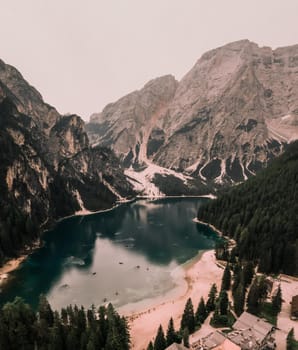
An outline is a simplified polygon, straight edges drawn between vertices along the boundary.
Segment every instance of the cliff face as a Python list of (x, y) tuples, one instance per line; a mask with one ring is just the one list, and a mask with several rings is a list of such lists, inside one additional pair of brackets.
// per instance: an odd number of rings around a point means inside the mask
[(173, 76), (169, 75), (152, 80), (145, 85), (140, 91), (136, 91), (124, 97), (115, 103), (108, 104), (101, 113), (92, 115), (87, 130), (92, 143), (99, 143), (103, 145), (111, 147), (121, 159), (124, 165), (128, 166), (132, 164), (136, 165), (146, 162), (148, 156), (153, 154), (157, 146), (152, 144), (152, 135), (160, 140), (160, 145), (164, 136), (162, 128), (163, 122), (161, 118), (170, 102), (174, 97), (178, 83)]
[[(284, 144), (298, 137), (298, 45), (274, 50), (268, 47), (261, 48), (247, 40), (229, 44), (204, 54), (179, 83), (172, 81), (172, 94), (165, 94), (168, 80), (159, 79), (160, 85), (154, 89), (154, 100), (147, 100), (147, 106), (154, 106), (157, 99), (162, 100), (163, 105), (156, 119), (150, 108), (146, 109), (146, 119), (136, 112), (136, 107), (146, 90), (146, 86), (141, 90), (107, 106), (101, 114), (93, 116), (87, 130), (93, 141), (96, 136), (98, 141), (111, 140), (121, 140), (121, 143), (113, 143), (113, 149), (123, 158), (125, 166), (150, 163), (199, 179), (204, 183), (210, 183), (214, 185), (242, 181), (266, 165), (269, 160), (282, 152)], [(131, 136), (124, 137), (124, 124), (131, 130)], [(138, 130), (147, 130), (146, 138), (139, 137)], [(130, 128), (130, 124), (138, 124), (138, 129)], [(112, 121), (117, 122), (117, 128), (113, 127)], [(137, 138), (139, 142), (130, 142)]]
[[(110, 149), (99, 147), (90, 148), (83, 121), (76, 115), (61, 116), (54, 108), (44, 103), (39, 93), (27, 83), (16, 69), (0, 61), (0, 146), (1, 150), (0, 159), (1, 166), (0, 177), (1, 196), (0, 225), (0, 257), (13, 255), (26, 244), (30, 243), (30, 238), (36, 238), (35, 234), (30, 235), (27, 231), (21, 232), (22, 221), (39, 226), (55, 219), (69, 215), (81, 210), (97, 210), (109, 207), (119, 200), (134, 194), (121, 169), (118, 160)], [(13, 225), (17, 222), (18, 229), (14, 233)]]

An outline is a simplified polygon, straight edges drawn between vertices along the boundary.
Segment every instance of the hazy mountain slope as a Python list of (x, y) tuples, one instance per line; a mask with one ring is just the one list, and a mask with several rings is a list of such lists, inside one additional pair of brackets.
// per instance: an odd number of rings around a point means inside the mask
[[(146, 85), (142, 90), (126, 96), (118, 101), (109, 105), (98, 115), (91, 116), (91, 122), (88, 126), (88, 134), (97, 142), (115, 141), (112, 146), (116, 153), (122, 157), (126, 166), (149, 162), (170, 169), (200, 178), (203, 182), (226, 183), (242, 181), (266, 165), (269, 160), (282, 152), (284, 144), (298, 137), (298, 45), (274, 50), (267, 47), (261, 48), (247, 40), (235, 42), (205, 53), (179, 83), (174, 82), (174, 78), (160, 78), (154, 88), (154, 98), (146, 93)], [(146, 118), (138, 111), (137, 105), (146, 95), (146, 103), (144, 111)], [(154, 114), (157, 98), (163, 101), (163, 106), (158, 114), (158, 118), (154, 118)], [(140, 130), (146, 130), (146, 138), (142, 139)], [(171, 80), (171, 94), (166, 93)], [(126, 129), (131, 130), (128, 136)], [(117, 128), (113, 127), (117, 120)]]
[[(53, 108), (44, 103), (39, 93), (27, 83), (15, 69), (1, 61), (0, 66), (0, 145), (1, 149), (0, 160), (1, 207), (0, 214), (0, 257), (14, 255), (25, 243), (29, 243), (31, 238), (36, 238), (36, 230), (29, 227), (33, 225), (38, 226), (54, 219), (72, 214), (82, 209), (95, 210), (110, 207), (118, 200), (133, 195), (132, 189), (121, 169), (118, 160), (110, 150), (98, 147), (90, 149), (88, 138), (84, 128), (84, 123), (77, 115), (62, 116)], [(28, 230), (24, 229), (26, 222), (28, 220)]]
[(270, 162), (267, 168), (248, 180), (225, 193), (217, 199), (199, 208), (198, 217), (199, 219), (214, 225), (227, 235), (235, 239), (237, 243), (237, 249), (240, 259), (254, 261), (259, 264), (259, 269), (263, 272), (283, 273), (298, 275), (298, 248), (297, 244), (298, 234), (298, 157), (298, 141), (288, 145), (284, 154)]
[[(135, 164), (141, 164), (147, 160), (147, 155), (151, 155), (154, 151), (162, 142), (164, 136), (162, 130), (157, 128), (163, 124), (159, 116), (163, 114), (169, 103), (173, 98), (178, 84), (174, 77), (169, 75), (155, 79), (147, 83), (140, 91), (136, 91), (124, 97), (115, 103), (108, 104), (101, 113), (92, 115), (90, 122), (87, 126), (87, 131), (92, 142), (98, 142), (103, 145), (111, 147), (121, 158), (125, 165)], [(149, 135), (155, 135), (156, 145), (149, 139)]]

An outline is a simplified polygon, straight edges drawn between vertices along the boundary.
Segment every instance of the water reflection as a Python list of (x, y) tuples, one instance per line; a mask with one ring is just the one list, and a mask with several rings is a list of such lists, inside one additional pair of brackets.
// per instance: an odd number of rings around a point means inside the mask
[(99, 214), (82, 217), (74, 217), (58, 223), (54, 229), (44, 235), (44, 247), (36, 252), (28, 259), (23, 264), (21, 268), (13, 273), (13, 279), (0, 295), (1, 303), (11, 299), (16, 295), (20, 295), (34, 306), (40, 293), (46, 294), (57, 307), (73, 302), (89, 305), (93, 302), (99, 304), (106, 298), (118, 305), (157, 295), (172, 287), (174, 282), (171, 273), (177, 266), (196, 255), (199, 250), (211, 249), (214, 245), (215, 235), (212, 231), (203, 226), (194, 224), (192, 220), (196, 215), (197, 211), (203, 200), (199, 199), (167, 199), (155, 201), (140, 200), (133, 203), (123, 205), (114, 210)]

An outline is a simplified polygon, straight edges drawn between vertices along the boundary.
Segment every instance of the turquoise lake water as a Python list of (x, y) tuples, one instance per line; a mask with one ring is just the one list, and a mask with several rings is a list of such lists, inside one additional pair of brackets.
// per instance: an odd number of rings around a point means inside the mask
[(142, 200), (124, 204), (110, 211), (86, 216), (73, 217), (59, 222), (54, 228), (43, 235), (44, 246), (33, 253), (17, 270), (12, 273), (9, 281), (2, 289), (0, 296), (0, 304), (11, 300), (18, 295), (35, 307), (41, 293), (46, 295), (55, 310), (74, 303), (88, 307), (92, 304), (97, 306), (106, 302), (111, 302), (117, 307), (161, 296), (176, 286), (178, 277), (182, 275), (183, 269), (181, 265), (201, 252), (214, 248), (217, 237), (213, 231), (191, 220), (196, 216), (199, 206), (208, 199), (198, 198), (168, 198), (154, 201)]

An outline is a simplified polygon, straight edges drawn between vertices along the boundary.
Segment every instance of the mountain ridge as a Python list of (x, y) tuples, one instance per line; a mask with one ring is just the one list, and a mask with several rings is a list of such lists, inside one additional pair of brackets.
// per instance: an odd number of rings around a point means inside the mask
[[(136, 169), (148, 166), (147, 162), (192, 177), (204, 184), (211, 184), (215, 189), (217, 185), (237, 183), (243, 181), (267, 165), (268, 161), (281, 153), (286, 143), (298, 138), (298, 45), (273, 50), (268, 47), (261, 47), (247, 40), (241, 40), (209, 51), (201, 56), (190, 71), (176, 84), (171, 98), (163, 98), (166, 104), (153, 125), (146, 122), (151, 119), (149, 115), (146, 119), (139, 118), (138, 113), (131, 113), (137, 102), (128, 95), (110, 105), (100, 113), (100, 118), (93, 115), (92, 121), (86, 126), (91, 142), (117, 139), (117, 143), (110, 142), (112, 148), (121, 159), (126, 161), (122, 163), (127, 169), (131, 166)], [(133, 122), (140, 125), (138, 129), (131, 131), (131, 138), (124, 137)], [(140, 132), (143, 128), (149, 130), (147, 140), (142, 138)], [(162, 94), (161, 85), (155, 85), (155, 95)], [(110, 119), (117, 123), (117, 130), (109, 126)], [(126, 107), (119, 103), (126, 99)], [(143, 157), (145, 149), (147, 154), (147, 160)], [(142, 96), (143, 88), (138, 93)]]
[(83, 120), (77, 115), (62, 116), (52, 107), (44, 102), (41, 95), (29, 85), (17, 70), (1, 61), (0, 68), (0, 141), (1, 152), (0, 159), (1, 164), (0, 179), (1, 194), (0, 227), (0, 264), (8, 257), (12, 257), (18, 255), (25, 245), (30, 245), (39, 235), (39, 226), (45, 227), (59, 218), (65, 217), (83, 211), (93, 211), (109, 208), (126, 197), (131, 198), (135, 194), (127, 180), (121, 168), (118, 160), (111, 150), (101, 147), (90, 147)]

